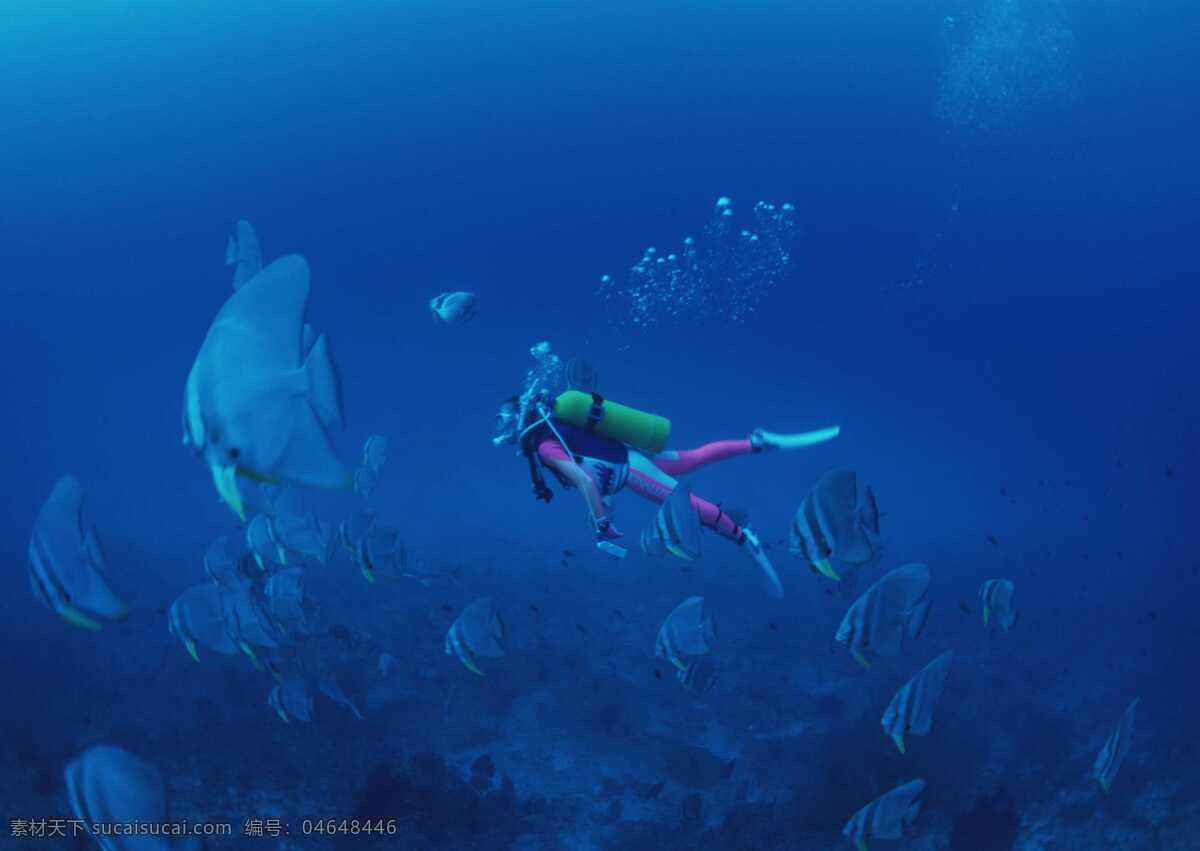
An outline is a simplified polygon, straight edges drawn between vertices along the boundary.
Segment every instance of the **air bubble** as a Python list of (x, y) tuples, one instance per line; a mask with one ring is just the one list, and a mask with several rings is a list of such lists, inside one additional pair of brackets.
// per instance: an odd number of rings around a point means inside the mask
[(684, 237), (680, 251), (659, 256), (655, 247), (647, 248), (640, 262), (633, 266), (624, 285), (610, 280), (600, 291), (614, 325), (647, 329), (666, 324), (708, 319), (741, 322), (753, 313), (786, 273), (792, 257), (791, 249), (795, 239), (794, 207), (789, 203), (779, 205), (761, 201), (752, 206), (753, 229), (730, 227), (733, 211), (731, 198), (720, 197), (700, 238)]

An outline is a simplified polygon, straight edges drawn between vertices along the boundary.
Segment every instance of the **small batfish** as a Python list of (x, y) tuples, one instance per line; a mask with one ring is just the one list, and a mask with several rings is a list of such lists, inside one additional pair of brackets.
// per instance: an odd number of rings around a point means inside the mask
[(249, 556), (253, 555), (237, 545), (226, 536), (222, 535), (213, 542), (205, 553), (204, 562), (205, 573), (215, 583), (230, 590), (251, 578), (252, 567), (247, 571), (247, 562), (255, 563)]
[(477, 298), (475, 294), (470, 292), (450, 292), (441, 294), (431, 299), (429, 304), (432, 314), (442, 322), (448, 325), (464, 324), (474, 318), (477, 312)]
[(334, 530), (319, 519), (313, 510), (301, 515), (281, 512), (274, 518), (273, 527), (276, 538), (283, 550), (315, 561), (326, 565), (332, 558), (335, 545)]
[(407, 550), (400, 536), (399, 531), (390, 527), (371, 525), (357, 541), (353, 558), (367, 582), (375, 582), (378, 578), (395, 579), (405, 577), (408, 564)]
[(352, 699), (345, 693), (334, 672), (330, 671), (321, 676), (318, 686), (321, 693), (335, 703), (350, 710), (358, 720), (366, 720)]
[(278, 649), (282, 643), (282, 637), (267, 610), (265, 601), (259, 598), (251, 584), (247, 583), (231, 591), (221, 591), (222, 614), (226, 630), (231, 638), (256, 667), (261, 667), (261, 663), (253, 648)]
[(105, 621), (123, 621), (128, 615), (128, 607), (109, 587), (106, 580), (107, 562), (94, 528), (86, 523), (83, 512), (83, 493), (81, 485), (75, 477), (68, 475), (58, 481), (36, 518), (28, 548), (28, 572), (31, 588), (36, 599), (71, 625), (90, 630), (101, 630)]
[(1013, 602), (1015, 587), (1012, 581), (1005, 579), (992, 579), (984, 582), (979, 589), (979, 597), (982, 603), (984, 625), (988, 625), (993, 615), (1006, 633), (1014, 625), (1017, 619), (1017, 614)]
[(1098, 781), (1105, 792), (1110, 791), (1114, 779), (1130, 748), (1139, 697), (1135, 698), (1128, 706), (1116, 728), (1107, 740), (1096, 758), (1093, 768), (1093, 777)]
[(256, 563), (261, 571), (268, 571), (268, 565), (287, 565), (287, 554), (278, 537), (274, 520), (269, 515), (257, 514), (246, 526), (246, 543)]
[[(170, 821), (165, 780), (155, 767), (121, 748), (98, 744), (66, 764), (64, 776), (69, 807), (76, 819), (89, 826), (123, 824), (161, 825)], [(107, 832), (94, 836), (95, 840), (104, 851), (162, 851), (199, 848), (197, 840), (189, 839), (181, 843), (158, 835), (129, 835)]]
[(306, 680), (298, 677), (286, 677), (270, 691), (268, 698), (268, 703), (285, 723), (295, 720), (307, 722), (312, 720), (314, 701)]
[(180, 594), (172, 604), (168, 612), (168, 630), (183, 643), (189, 654), (195, 661), (200, 662), (197, 648), (201, 646), (221, 655), (237, 655), (239, 647), (226, 628), (221, 587), (210, 583), (191, 586)]
[(595, 392), (598, 385), (598, 373), (592, 364), (582, 358), (572, 357), (563, 363), (564, 378), (567, 389), (579, 390), (590, 394)]
[(704, 597), (695, 596), (686, 599), (673, 610), (661, 626), (656, 638), (655, 655), (670, 661), (678, 670), (684, 670), (687, 666), (686, 658), (708, 654), (711, 650), (711, 642), (716, 641), (716, 629), (713, 615), (704, 613)]
[(924, 564), (912, 563), (896, 569), (883, 576), (852, 604), (840, 624), (835, 636), (836, 641), (847, 646), (855, 659), (865, 666), (870, 666), (863, 654), (868, 651), (885, 656), (898, 656), (906, 638), (915, 638), (921, 633), (927, 620), (930, 604), (927, 594), (930, 581), (929, 569)]
[(477, 664), (478, 657), (497, 658), (504, 656), (505, 626), (497, 607), (491, 599), (486, 597), (475, 601), (464, 610), (448, 631), (444, 644), (444, 653), (455, 657), (472, 672), (484, 676)]
[(793, 555), (804, 560), (814, 572), (835, 580), (840, 578), (832, 563), (836, 560), (849, 565), (868, 564), (874, 556), (874, 548), (865, 530), (878, 534), (878, 510), (873, 493), (867, 487), (864, 503), (860, 506), (856, 473), (839, 467), (822, 475), (798, 508), (792, 523), (790, 549)]
[(371, 512), (358, 512), (345, 519), (339, 524), (337, 538), (342, 547), (353, 557), (356, 553), (361, 539), (366, 536), (375, 523), (375, 514)]
[(372, 435), (365, 440), (363, 451), (363, 466), (377, 475), (381, 473), (387, 461), (389, 453), (389, 445), (387, 439), (379, 435)]
[(925, 789), (925, 781), (918, 779), (904, 784), (884, 794), (854, 814), (843, 829), (843, 835), (855, 842), (857, 848), (863, 851), (867, 848), (867, 840), (871, 838), (884, 839), (901, 839), (911, 835), (922, 805), (917, 799)]
[(643, 551), (651, 555), (671, 554), (686, 561), (691, 561), (700, 558), (700, 528), (699, 515), (692, 503), (690, 485), (678, 484), (656, 514), (650, 526), (642, 533), (641, 544)]
[(273, 622), (279, 626), (287, 633), (300, 634), (310, 634), (312, 620), (311, 605), (305, 593), (305, 571), (301, 568), (286, 568), (270, 576), (264, 587), (264, 593), (267, 603), (267, 610)]
[(945, 681), (953, 655), (953, 651), (946, 651), (934, 659), (897, 692), (886, 709), (881, 721), (885, 733), (891, 737), (902, 754), (906, 752), (905, 734), (924, 735), (931, 730), (934, 709), (944, 689)]
[(365, 500), (370, 498), (379, 484), (378, 475), (369, 468), (365, 466), (361, 466), (355, 469), (353, 476), (353, 488), (356, 493)]

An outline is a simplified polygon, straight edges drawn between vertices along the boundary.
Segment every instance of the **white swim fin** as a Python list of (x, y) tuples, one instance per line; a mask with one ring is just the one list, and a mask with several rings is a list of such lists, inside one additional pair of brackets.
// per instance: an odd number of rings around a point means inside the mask
[(784, 595), (783, 588), (778, 576), (769, 559), (761, 542), (751, 529), (743, 527), (744, 543), (763, 575), (763, 581), (764, 587), (768, 594), (777, 599), (782, 599)]
[(757, 427), (751, 434), (749, 438), (754, 452), (789, 450), (805, 448), (820, 444), (836, 438), (840, 432), (840, 426), (833, 426), (828, 428), (797, 434), (777, 434)]

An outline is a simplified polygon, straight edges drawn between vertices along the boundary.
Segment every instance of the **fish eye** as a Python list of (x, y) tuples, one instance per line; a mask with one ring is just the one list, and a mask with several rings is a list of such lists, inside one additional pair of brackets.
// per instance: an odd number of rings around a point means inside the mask
[(240, 456), (240, 450), (235, 447), (231, 447), (227, 452), (228, 457), (232, 460), (237, 460)]

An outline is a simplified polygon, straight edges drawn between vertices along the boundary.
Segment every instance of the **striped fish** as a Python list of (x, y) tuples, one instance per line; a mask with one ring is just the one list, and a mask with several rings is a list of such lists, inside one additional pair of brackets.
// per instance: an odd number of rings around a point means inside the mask
[(985, 625), (989, 624), (993, 615), (1006, 633), (1014, 625), (1017, 619), (1017, 613), (1013, 604), (1013, 599), (1015, 587), (1012, 581), (1005, 579), (992, 579), (984, 582), (980, 588), (978, 594), (982, 604), (982, 618)]
[(932, 726), (934, 709), (944, 689), (945, 681), (953, 655), (953, 651), (946, 651), (934, 659), (896, 693), (882, 716), (881, 723), (885, 733), (891, 737), (901, 754), (906, 753), (905, 735), (909, 733), (920, 735), (928, 734)]
[(107, 562), (94, 529), (84, 522), (82, 486), (74, 476), (66, 475), (58, 481), (36, 518), (28, 549), (28, 571), (31, 589), (36, 599), (71, 625), (94, 631), (102, 629), (105, 621), (123, 621), (128, 615), (128, 607), (109, 587), (106, 580)]
[(444, 653), (458, 659), (468, 670), (481, 676), (487, 676), (477, 665), (478, 657), (499, 658), (505, 655), (504, 642), (506, 638), (506, 627), (497, 606), (490, 598), (485, 597), (477, 600), (464, 609), (449, 630), (444, 641)]
[(853, 815), (843, 829), (843, 835), (855, 842), (857, 848), (863, 851), (867, 848), (866, 841), (871, 838), (888, 839), (902, 839), (911, 835), (923, 804), (916, 799), (923, 793), (926, 785), (924, 780), (916, 779), (895, 788), (871, 802)]
[(885, 656), (898, 656), (907, 638), (915, 638), (919, 636), (927, 620), (930, 607), (928, 596), (930, 574), (927, 565), (911, 562), (883, 576), (852, 604), (841, 622), (835, 636), (837, 642), (846, 646), (856, 660), (865, 667), (870, 667), (864, 653), (868, 651)]
[(716, 641), (716, 627), (713, 615), (704, 613), (704, 597), (692, 596), (680, 603), (667, 617), (656, 636), (655, 655), (668, 661), (680, 671), (687, 669), (687, 657), (702, 656), (711, 652), (711, 642)]
[(866, 488), (860, 505), (857, 477), (853, 471), (836, 468), (824, 473), (803, 500), (792, 520), (790, 547), (791, 554), (805, 561), (813, 572), (837, 581), (840, 577), (834, 566), (835, 561), (854, 566), (868, 564), (875, 557), (875, 547), (866, 532), (878, 535), (879, 513), (873, 492)]

